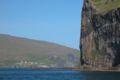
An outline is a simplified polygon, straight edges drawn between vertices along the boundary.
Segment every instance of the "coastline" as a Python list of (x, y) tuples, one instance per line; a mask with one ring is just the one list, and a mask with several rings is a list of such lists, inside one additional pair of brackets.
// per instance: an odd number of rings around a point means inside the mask
[(108, 69), (104, 68), (100, 69), (79, 69), (75, 68), (77, 69), (74, 68), (73, 70), (85, 71), (92, 72), (120, 72), (120, 69)]
[(0, 68), (0, 70), (5, 70), (14, 69), (12, 70), (16, 69), (21, 70), (21, 69), (30, 70), (71, 70), (83, 72), (120, 72), (120, 68), (118, 69), (114, 68), (110, 69), (106, 68), (96, 69), (88, 68), (90, 69), (86, 68), (87, 69), (83, 68), (75, 68), (71, 67), (63, 68), (32, 68), (28, 67), (24, 68), (20, 67), (22, 68), (12, 68), (8, 67), (6, 68)]

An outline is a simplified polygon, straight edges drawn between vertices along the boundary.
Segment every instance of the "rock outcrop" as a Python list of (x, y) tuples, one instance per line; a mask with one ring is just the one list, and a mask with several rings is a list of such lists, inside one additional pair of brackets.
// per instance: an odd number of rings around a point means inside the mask
[[(120, 62), (120, 8), (118, 7), (112, 8), (107, 11), (107, 6), (105, 11), (101, 12), (100, 13), (100, 8), (99, 8), (95, 5), (94, 1), (98, 1), (96, 0), (84, 0), (84, 3), (82, 11), (82, 15), (81, 32), (80, 45), (81, 55), (80, 62), (81, 60), (81, 65), (86, 65), (93, 68), (102, 68), (107, 67), (107, 68), (111, 67), (115, 67), (119, 66)], [(118, 2), (115, 2), (120, 0), (118, 0), (111, 0), (110, 4), (111, 2), (112, 6), (113, 4)], [(105, 6), (109, 4), (109, 2), (102, 3), (102, 5), (104, 4)], [(105, 0), (100, 0), (100, 1), (104, 1)], [(109, 0), (106, 0), (107, 1)]]

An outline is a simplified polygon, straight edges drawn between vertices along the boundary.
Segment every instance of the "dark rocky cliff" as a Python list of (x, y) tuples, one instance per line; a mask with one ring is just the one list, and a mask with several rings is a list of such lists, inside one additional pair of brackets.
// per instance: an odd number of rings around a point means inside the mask
[[(80, 44), (81, 56), (80, 60), (82, 65), (86, 65), (93, 68), (96, 67), (94, 68), (115, 67), (119, 66), (120, 62), (120, 7), (118, 6), (117, 5), (118, 3), (120, 6), (120, 1), (118, 0), (105, 0), (105, 4), (104, 2), (97, 2), (98, 0), (84, 0), (84, 3), (82, 12), (82, 16), (81, 33)], [(96, 2), (96, 4), (100, 3), (102, 6), (98, 5), (95, 5)], [(103, 6), (104, 5), (106, 6), (103, 8), (107, 8), (104, 10), (102, 8)], [(112, 8), (110, 5), (113, 5), (113, 6)], [(99, 1), (103, 1), (104, 0), (99, 0)], [(108, 10), (109, 5), (110, 6), (110, 7)], [(113, 4), (115, 4), (114, 6)], [(115, 7), (116, 6), (118, 7)]]

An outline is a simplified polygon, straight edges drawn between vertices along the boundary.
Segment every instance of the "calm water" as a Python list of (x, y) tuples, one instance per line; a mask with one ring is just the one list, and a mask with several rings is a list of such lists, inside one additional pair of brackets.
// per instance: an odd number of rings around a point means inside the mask
[(0, 69), (0, 80), (120, 80), (120, 73), (114, 72), (109, 72), (111, 73), (107, 72), (83, 72), (71, 70), (55, 69), (41, 70), (33, 69), (35, 70), (31, 69)]

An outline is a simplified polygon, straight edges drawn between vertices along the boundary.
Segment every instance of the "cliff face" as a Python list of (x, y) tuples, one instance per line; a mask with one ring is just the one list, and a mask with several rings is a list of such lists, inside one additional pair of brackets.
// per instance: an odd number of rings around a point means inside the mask
[[(80, 58), (82, 66), (83, 65), (88, 65), (88, 66), (101, 68), (102, 67), (115, 67), (119, 65), (120, 63), (120, 8), (115, 6), (116, 4), (116, 3), (120, 5), (120, 1), (118, 0), (99, 0), (101, 2), (97, 2), (98, 0), (88, 0), (84, 0), (84, 3), (82, 12), (82, 16), (81, 33), (80, 46), (81, 54), (81, 58)], [(107, 7), (114, 4), (114, 6), (109, 8), (109, 10)], [(104, 10), (102, 9), (103, 5), (105, 9)], [(101, 1), (105, 1), (106, 2), (103, 2)], [(100, 4), (98, 5), (97, 5), (98, 3)], [(101, 3), (102, 6), (100, 6)]]

